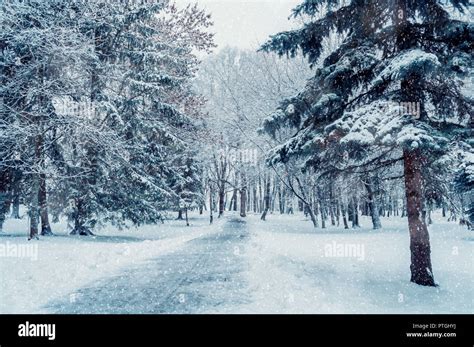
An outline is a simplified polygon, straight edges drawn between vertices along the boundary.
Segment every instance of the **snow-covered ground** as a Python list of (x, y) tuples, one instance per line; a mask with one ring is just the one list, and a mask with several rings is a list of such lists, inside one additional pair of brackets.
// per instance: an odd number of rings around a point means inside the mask
[[(208, 226), (208, 216), (193, 216), (190, 227), (186, 227), (184, 221), (171, 220), (162, 225), (141, 227), (136, 229), (120, 230), (110, 227), (99, 230), (96, 237), (68, 236), (66, 223), (51, 224), (56, 237), (41, 237), (39, 241), (27, 241), (28, 220), (7, 220), (4, 226), (4, 234), (0, 233), (0, 246), (4, 244), (4, 249), (10, 248), (9, 256), (0, 257), (0, 313), (48, 313), (44, 309), (45, 305), (64, 296), (70, 296), (71, 300), (75, 300), (75, 293), (77, 289), (103, 278), (115, 275), (130, 266), (139, 265), (149, 259), (175, 251), (188, 241), (219, 231), (223, 224), (219, 219), (214, 225)], [(15, 256), (14, 249), (23, 252), (24, 257)], [(31, 248), (25, 250), (25, 245)]]
[[(302, 215), (289, 216), (269, 215), (266, 222), (260, 221), (259, 216), (251, 215), (242, 223), (228, 212), (227, 216), (209, 227), (208, 217), (192, 214), (191, 227), (186, 227), (183, 221), (168, 221), (164, 224), (121, 231), (111, 227), (100, 230), (95, 238), (66, 236), (66, 224), (52, 225), (57, 236), (28, 242), (26, 238), (27, 220), (8, 220), (0, 240), (0, 246), (11, 251), (0, 259), (0, 313), (84, 312), (89, 313), (125, 312), (258, 313), (474, 313), (474, 234), (453, 222), (447, 222), (437, 214), (430, 228), (434, 277), (440, 285), (437, 289), (422, 287), (409, 283), (409, 238), (405, 219), (398, 217), (382, 220), (384, 228), (378, 231), (371, 230), (369, 219), (361, 217), (362, 229), (344, 230), (340, 228), (315, 229)], [(19, 250), (22, 244), (32, 247), (27, 255), (15, 258), (11, 250)], [(95, 298), (100, 301), (101, 307), (92, 308)], [(125, 306), (117, 304), (126, 302), (132, 295), (134, 299)], [(128, 282), (133, 290), (127, 291)], [(83, 301), (75, 296), (83, 295)]]
[[(251, 238), (245, 253), (250, 267), (246, 274), (253, 298), (250, 304), (244, 307), (235, 308), (234, 312), (279, 313), (474, 313), (474, 234), (453, 222), (447, 222), (437, 214), (430, 229), (432, 248), (432, 262), (435, 279), (439, 284), (439, 288), (428, 288), (409, 283), (410, 253), (406, 218), (382, 218), (383, 230), (373, 232), (369, 218), (362, 217), (362, 228), (357, 230), (344, 230), (332, 227), (314, 230), (310, 222), (298, 217), (273, 215), (263, 225), (255, 215), (249, 219)], [(348, 250), (344, 253), (338, 251), (344, 248)]]

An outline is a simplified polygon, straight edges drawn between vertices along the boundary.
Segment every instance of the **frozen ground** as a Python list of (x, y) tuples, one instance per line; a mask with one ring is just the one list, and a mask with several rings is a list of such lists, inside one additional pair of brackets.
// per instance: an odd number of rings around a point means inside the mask
[(25, 236), (28, 224), (28, 220), (7, 220), (4, 226), (4, 234), (0, 233), (0, 246), (19, 249), (25, 246), (37, 248), (22, 249), (27, 256), (19, 257), (14, 256), (0, 257), (0, 313), (46, 313), (50, 311), (44, 307), (60, 298), (67, 297), (74, 302), (77, 289), (97, 282), (101, 279), (117, 275), (129, 267), (144, 265), (147, 260), (176, 251), (187, 242), (194, 239), (207, 236), (219, 231), (223, 224), (220, 220), (212, 226), (208, 226), (208, 217), (196, 217), (191, 220), (191, 227), (185, 227), (183, 221), (167, 221), (164, 225), (142, 227), (138, 229), (120, 230), (110, 227), (99, 231), (100, 236), (91, 237), (68, 236), (66, 223), (52, 224), (56, 237), (43, 237), (38, 241), (28, 241)]
[(230, 214), (209, 227), (207, 216), (192, 215), (191, 227), (186, 228), (181, 221), (167, 221), (164, 225), (150, 226), (124, 231), (108, 228), (100, 231), (100, 237), (88, 238), (66, 236), (64, 223), (54, 225), (57, 236), (29, 243), (24, 236), (28, 221), (7, 221), (0, 243), (11, 246), (37, 245), (37, 257), (1, 257), (0, 262), (0, 313), (295, 313), (474, 313), (474, 237), (473, 233), (436, 215), (434, 224), (430, 227), (434, 275), (440, 286), (436, 288), (420, 287), (409, 282), (409, 242), (406, 220), (398, 217), (383, 220), (383, 231), (371, 231), (369, 219), (362, 218), (363, 227), (355, 231), (332, 227), (317, 230), (301, 215), (290, 216), (270, 215), (266, 222), (260, 221), (258, 216), (249, 216), (244, 223), (239, 217)]
[[(435, 223), (430, 227), (433, 269), (436, 281), (441, 285), (437, 288), (422, 287), (409, 282), (409, 267), (410, 263), (409, 238), (405, 219), (398, 218), (382, 219), (383, 231), (371, 231), (369, 218), (362, 218), (362, 228), (357, 230), (343, 230), (331, 227), (324, 231), (313, 229), (310, 222), (286, 216), (271, 216), (264, 230), (255, 218), (251, 218), (251, 239), (245, 252), (250, 267), (245, 276), (253, 298), (250, 304), (235, 308), (234, 312), (302, 313), (474, 313), (474, 235), (465, 228), (445, 221), (440, 216), (435, 216)], [(349, 253), (342, 257), (333, 256), (334, 246), (351, 246), (359, 252)]]

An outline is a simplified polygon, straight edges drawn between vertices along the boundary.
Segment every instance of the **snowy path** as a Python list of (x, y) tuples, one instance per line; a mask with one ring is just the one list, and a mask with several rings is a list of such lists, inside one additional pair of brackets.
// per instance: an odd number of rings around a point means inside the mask
[(248, 238), (247, 224), (237, 219), (229, 219), (220, 232), (198, 238), (188, 242), (178, 250), (151, 260), (141, 265), (129, 268), (114, 277), (102, 279), (90, 287), (80, 289), (68, 297), (56, 302), (51, 303), (46, 307), (47, 311), (61, 313), (192, 313), (213, 312), (227, 306), (232, 306), (245, 303), (245, 283), (241, 274), (245, 267), (241, 252)]
[[(185, 227), (183, 221), (171, 220), (162, 225), (151, 225), (129, 230), (118, 230), (112, 227), (101, 230), (102, 237), (88, 238), (66, 236), (67, 226), (54, 225), (57, 236), (29, 243), (22, 232), (27, 229), (27, 219), (7, 221), (7, 233), (0, 238), (0, 243), (16, 246), (32, 245), (37, 248), (37, 258), (19, 257), (5, 257), (0, 260), (0, 313), (266, 313), (474, 313), (474, 240), (472, 232), (454, 222), (448, 222), (439, 214), (433, 214), (434, 224), (430, 226), (433, 265), (439, 288), (420, 287), (409, 282), (409, 237), (405, 218), (382, 218), (384, 229), (373, 232), (369, 217), (361, 217), (362, 228), (346, 230), (333, 226), (315, 230), (303, 215), (272, 215), (263, 223), (258, 215), (250, 214), (244, 221), (236, 214), (227, 213), (226, 217), (209, 226), (207, 216), (192, 216), (190, 227)], [(326, 247), (335, 244), (360, 246), (364, 253), (339, 257), (326, 256)]]

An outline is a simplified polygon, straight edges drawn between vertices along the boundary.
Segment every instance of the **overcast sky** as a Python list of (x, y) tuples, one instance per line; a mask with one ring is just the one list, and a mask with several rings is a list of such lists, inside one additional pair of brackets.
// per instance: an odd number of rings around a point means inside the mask
[(211, 13), (214, 23), (214, 27), (212, 31), (216, 33), (215, 40), (219, 50), (227, 45), (242, 48), (257, 48), (261, 43), (265, 42), (269, 35), (274, 34), (280, 31), (290, 29), (291, 25), (288, 19), (292, 9), (302, 0), (177, 0), (177, 4), (186, 4), (192, 2), (196, 2)]

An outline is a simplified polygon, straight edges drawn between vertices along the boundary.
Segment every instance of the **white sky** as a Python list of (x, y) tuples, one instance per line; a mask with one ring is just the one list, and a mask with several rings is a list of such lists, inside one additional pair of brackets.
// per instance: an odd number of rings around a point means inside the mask
[(291, 28), (291, 24), (288, 20), (292, 8), (301, 3), (301, 0), (175, 0), (180, 5), (197, 2), (201, 7), (206, 9), (211, 14), (214, 25), (211, 31), (215, 33), (215, 40), (219, 50), (227, 45), (242, 48), (249, 48), (256, 49), (271, 35)]

